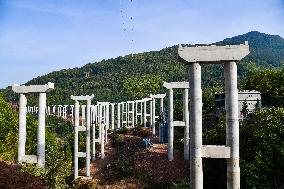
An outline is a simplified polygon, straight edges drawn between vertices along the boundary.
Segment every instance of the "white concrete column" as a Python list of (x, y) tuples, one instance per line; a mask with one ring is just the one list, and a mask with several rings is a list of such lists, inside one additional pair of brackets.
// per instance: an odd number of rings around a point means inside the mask
[(55, 115), (56, 115), (56, 105), (52, 105), (52, 114)]
[(120, 107), (121, 109), (121, 105), (119, 102), (117, 105), (117, 128), (120, 128), (121, 126), (121, 110)]
[(37, 136), (37, 150), (38, 166), (40, 167), (44, 167), (45, 163), (45, 117), (46, 99), (46, 93), (40, 93), (39, 96), (39, 107), (38, 120), (39, 122)]
[(74, 143), (74, 178), (76, 179), (78, 176), (78, 153), (77, 155), (78, 149), (78, 135), (79, 119), (79, 112), (80, 106), (78, 101), (76, 99), (75, 104), (75, 126), (74, 130), (75, 128)]
[(47, 106), (46, 109), (46, 113), (47, 115), (51, 115), (50, 106)]
[(225, 87), (225, 98), (226, 120), (226, 145), (231, 147), (230, 156), (231, 158), (227, 159), (227, 189), (240, 189), (240, 178), (239, 155), (239, 136), (238, 105), (238, 100), (237, 77), (237, 66), (236, 62), (231, 62), (226, 62), (224, 65)]
[(87, 100), (87, 107), (86, 105), (87, 110), (86, 113), (87, 111), (86, 122), (86, 130), (87, 134), (86, 139), (86, 176), (89, 177), (90, 177), (90, 128), (91, 122), (90, 124), (91, 116), (90, 118), (91, 113), (90, 115), (91, 100)]
[(82, 118), (81, 116), (82, 121), (81, 126), (85, 126), (86, 122), (85, 123), (86, 119), (86, 105), (81, 105), (82, 111)]
[(202, 100), (201, 77), (201, 65), (198, 63), (190, 63), (189, 66), (189, 73), (190, 95), (190, 182), (192, 189), (203, 189), (203, 181), (202, 158)]
[(124, 122), (123, 124), (124, 120), (124, 104), (122, 101), (121, 108), (122, 113), (121, 116), (121, 126), (124, 127)]
[(105, 157), (104, 149), (105, 139), (104, 134), (105, 136), (105, 120), (102, 119), (103, 108), (101, 104), (100, 107), (100, 122), (99, 122), (101, 134), (101, 159), (104, 159)]
[(144, 103), (140, 102), (140, 113), (141, 111), (140, 120), (140, 124), (142, 127), (143, 121), (143, 104)]
[(72, 123), (74, 123), (74, 105), (70, 105), (70, 111), (72, 112), (70, 112)]
[(62, 105), (58, 105), (58, 117), (61, 117), (62, 115)]
[(138, 103), (139, 102), (135, 101), (135, 124), (138, 125), (138, 114), (137, 116), (138, 110)]
[(114, 110), (115, 104), (111, 104), (111, 129), (114, 130), (114, 121), (115, 123), (114, 115), (115, 111)]
[(92, 111), (92, 123), (91, 121), (92, 129), (92, 160), (93, 160), (97, 159), (95, 157), (96, 148), (95, 147), (96, 145), (95, 146), (96, 141), (95, 143), (96, 137), (96, 116), (97, 112), (96, 110), (96, 106), (93, 106)]
[(183, 108), (184, 106), (183, 114), (183, 118), (185, 123), (184, 134), (184, 159), (189, 160), (189, 116), (188, 99), (189, 101), (188, 96), (188, 89), (184, 89), (183, 100)]
[(132, 126), (134, 129), (135, 125), (135, 110), (134, 103), (133, 101), (131, 105), (132, 107)]
[(155, 109), (156, 111), (156, 106), (155, 105), (156, 101), (154, 97), (152, 100), (152, 116), (151, 114), (152, 120), (152, 126), (151, 124), (152, 128), (152, 134), (155, 135), (156, 135), (155, 128), (156, 114), (154, 113), (156, 113)]
[(106, 126), (105, 131), (105, 142), (107, 145), (108, 141), (108, 136), (109, 122), (109, 105), (108, 103), (105, 107), (105, 128)]
[(147, 125), (147, 102), (145, 99), (144, 104), (144, 127), (148, 126)]
[(20, 94), (19, 101), (19, 126), (18, 133), (19, 131), (18, 152), (18, 162), (22, 162), (22, 159), (25, 154), (25, 150), (26, 136), (26, 124), (27, 104), (27, 99), (25, 95), (26, 94)]
[(164, 99), (162, 97), (160, 100), (160, 112), (163, 112), (164, 110)]
[(67, 106), (69, 105), (65, 105), (64, 104), (63, 109), (62, 117), (65, 119), (67, 118)]
[(168, 160), (172, 161), (173, 159), (173, 147), (174, 133), (173, 116), (174, 111), (173, 100), (173, 89), (169, 89), (169, 113), (168, 117), (169, 115), (168, 121), (169, 119), (168, 134)]
[(151, 100), (150, 103), (150, 127), (152, 127), (153, 123), (153, 119), (152, 115), (153, 111), (153, 105)]

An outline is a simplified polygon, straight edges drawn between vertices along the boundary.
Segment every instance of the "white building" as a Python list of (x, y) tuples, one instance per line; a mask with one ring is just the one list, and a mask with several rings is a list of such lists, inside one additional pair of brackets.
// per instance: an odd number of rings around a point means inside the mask
[[(246, 90), (242, 90), (244, 91), (239, 91), (238, 96), (239, 115), (240, 118), (243, 118), (243, 113), (241, 112), (244, 104), (246, 100), (247, 106), (248, 113), (250, 113), (254, 112), (257, 104), (257, 102), (260, 108), (261, 106), (261, 95), (259, 91), (251, 90), (252, 91)], [(216, 112), (216, 116), (219, 117), (224, 110), (225, 106), (225, 96), (224, 92), (220, 92), (222, 93), (215, 93), (215, 102)]]

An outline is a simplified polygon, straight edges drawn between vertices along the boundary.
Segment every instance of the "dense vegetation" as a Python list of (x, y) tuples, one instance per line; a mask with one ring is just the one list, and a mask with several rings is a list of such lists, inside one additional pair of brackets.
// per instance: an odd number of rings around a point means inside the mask
[[(47, 121), (46, 137), (46, 169), (41, 169), (31, 165), (23, 166), (21, 169), (21, 171), (30, 173), (36, 176), (42, 176), (50, 188), (55, 188), (57, 187), (62, 188), (66, 186), (67, 178), (71, 173), (72, 161), (72, 156), (71, 149), (73, 140), (71, 139), (73, 135), (72, 132), (62, 132), (56, 133), (56, 127), (49, 127), (49, 125), (55, 125), (60, 126), (62, 130), (66, 129), (70, 131), (71, 125), (67, 123), (60, 119), (53, 117), (48, 117), (46, 121)], [(17, 152), (18, 146), (18, 113), (14, 111), (10, 105), (4, 101), (2, 96), (0, 96), (0, 161), (16, 162)], [(32, 116), (27, 116), (27, 131), (26, 150), (26, 154), (36, 154), (37, 149), (36, 145), (37, 131), (37, 127), (38, 123)]]
[(271, 69), (261, 71), (256, 73), (249, 74), (249, 75), (248, 79), (247, 79), (244, 87), (249, 90), (257, 90), (261, 92), (262, 98), (262, 104), (265, 106), (283, 106), (284, 104), (284, 68), (283, 66), (281, 70), (269, 70)]
[[(137, 98), (140, 98), (142, 95), (138, 90), (136, 95), (128, 93), (137, 85), (132, 82), (141, 82), (140, 89), (145, 88), (145, 84), (151, 88), (150, 92), (164, 92), (163, 87), (155, 87), (163, 81), (182, 81), (187, 80), (187, 74), (186, 67), (178, 61), (177, 46), (161, 49), (163, 50), (142, 53), (120, 57), (105, 60), (95, 63), (89, 63), (81, 68), (77, 68), (58, 71), (53, 72), (43, 76), (38, 77), (25, 84), (44, 84), (50, 81), (55, 83), (55, 89), (48, 97), (49, 104), (61, 104), (67, 102), (73, 103), (70, 99), (70, 94), (78, 95), (95, 94), (95, 101), (110, 101), (115, 102)], [(249, 32), (249, 33), (224, 40), (216, 44), (239, 44), (249, 41), (251, 53), (240, 63), (238, 70), (241, 85), (248, 72), (253, 69), (260, 67), (267, 68), (278, 68), (282, 65), (284, 58), (284, 39), (278, 36), (264, 34), (257, 32)], [(223, 76), (223, 70), (220, 65), (208, 65), (202, 67), (203, 83), (203, 88), (214, 87), (218, 87), (223, 86), (224, 81)], [(17, 96), (8, 88), (4, 91), (6, 100), (11, 101), (17, 99)], [(31, 102), (35, 103), (35, 99)], [(149, 83), (146, 81), (152, 81)]]
[[(264, 110), (260, 110), (251, 115), (252, 119), (245, 120), (240, 123), (240, 150), (241, 184), (241, 188), (249, 189), (252, 188), (284, 188), (284, 183), (283, 179), (284, 175), (284, 122), (284, 108), (271, 108)], [(218, 188), (226, 188), (226, 164), (225, 160), (214, 160), (210, 159), (204, 161), (204, 169), (205, 187), (208, 188), (214, 184)], [(226, 138), (225, 119), (224, 117), (219, 120), (218, 126), (205, 132), (203, 136), (203, 144), (215, 144), (224, 145)]]

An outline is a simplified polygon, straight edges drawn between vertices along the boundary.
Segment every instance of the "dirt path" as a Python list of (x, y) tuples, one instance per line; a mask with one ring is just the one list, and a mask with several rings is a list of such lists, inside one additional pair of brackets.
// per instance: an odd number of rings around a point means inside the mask
[(153, 143), (154, 143), (153, 147), (150, 148), (146, 150), (136, 159), (135, 168), (138, 170), (145, 171), (150, 177), (159, 182), (164, 181), (171, 181), (175, 182), (180, 181), (186, 178), (189, 178), (189, 171), (190, 173), (189, 164), (189, 160), (184, 160), (183, 156), (179, 151), (175, 150), (174, 151), (174, 159), (171, 161), (168, 160), (167, 155), (167, 144), (159, 144), (157, 138), (152, 138)]

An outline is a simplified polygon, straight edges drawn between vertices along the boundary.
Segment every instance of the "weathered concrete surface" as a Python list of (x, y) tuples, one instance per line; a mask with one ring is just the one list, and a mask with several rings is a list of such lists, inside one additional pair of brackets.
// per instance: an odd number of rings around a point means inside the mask
[(202, 148), (202, 157), (209, 158), (230, 158), (230, 147), (219, 145), (203, 145)]
[(184, 89), (183, 96), (183, 120), (185, 124), (184, 133), (184, 159), (188, 160), (190, 159), (189, 154), (189, 147), (190, 149), (189, 142), (189, 106), (188, 99), (189, 101), (188, 93), (188, 89)]
[(39, 107), (38, 120), (39, 122), (37, 134), (37, 149), (38, 163), (39, 167), (44, 167), (45, 165), (45, 118), (46, 100), (46, 93), (40, 93), (39, 96)]
[(173, 146), (174, 134), (174, 130), (173, 111), (174, 110), (173, 103), (173, 90), (174, 89), (170, 88), (168, 93), (169, 101), (169, 115), (168, 113), (169, 118), (168, 121), (169, 119), (168, 134), (168, 160), (171, 161), (173, 160)]
[[(249, 54), (249, 46), (247, 41), (242, 45), (220, 46), (210, 45), (212, 46), (190, 47), (185, 47), (179, 46), (178, 53), (182, 61), (189, 65), (189, 78), (191, 91), (190, 92), (190, 97), (191, 101), (190, 108), (190, 152), (191, 170), (190, 177), (192, 189), (203, 189), (202, 157), (202, 154), (207, 157), (216, 157), (219, 151), (221, 151), (219, 155), (228, 157), (228, 148), (230, 148), (230, 158), (227, 159), (227, 188), (232, 189), (239, 189), (240, 187), (239, 149), (239, 134), (238, 111), (238, 101), (237, 78), (237, 62)], [(226, 131), (226, 148), (220, 150), (221, 147), (215, 147), (209, 146), (202, 148), (202, 101), (201, 78), (201, 68), (200, 63), (205, 64), (224, 63), (225, 88), (226, 120), (227, 124)]]
[(239, 131), (238, 108), (238, 100), (237, 77), (237, 66), (236, 62), (231, 61), (224, 64), (225, 87), (225, 98), (226, 120), (226, 145), (231, 147), (230, 159), (227, 159), (227, 188), (232, 189), (240, 189), (240, 178), (239, 155)]
[(48, 82), (48, 84), (44, 85), (34, 85), (26, 86), (24, 85), (20, 86), (16, 84), (15, 83), (12, 87), (12, 90), (16, 93), (24, 94), (29, 93), (44, 93), (49, 92), (54, 89), (54, 83)]
[(18, 133), (19, 131), (18, 148), (18, 161), (22, 163), (23, 157), (25, 155), (25, 151), (26, 135), (26, 121), (27, 107), (26, 109), (27, 103), (27, 99), (25, 95), (24, 94), (20, 94), (19, 103), (19, 128)]
[(203, 181), (202, 158), (202, 100), (201, 77), (201, 65), (198, 63), (192, 63), (189, 67), (189, 72), (190, 94), (190, 148), (190, 174), (191, 188), (196, 189), (203, 189)]
[(248, 42), (245, 42), (245, 44), (239, 45), (235, 45), (217, 46), (213, 45), (209, 46), (185, 47), (179, 46), (178, 51), (179, 57), (186, 61), (188, 63), (196, 63), (196, 62), (212, 64), (216, 63), (220, 63), (226, 61), (238, 61), (245, 57), (245, 56), (249, 54), (249, 47)]
[(169, 82), (164, 82), (163, 85), (165, 88), (170, 89), (176, 88), (181, 89), (188, 89), (189, 87), (189, 82), (173, 82), (167, 83)]
[[(54, 87), (54, 83), (49, 83), (45, 85), (32, 85), (28, 86), (22, 85), (24, 86), (14, 85), (12, 86), (12, 90), (16, 93), (20, 93), (19, 104), (19, 127), (18, 132), (19, 130), (18, 149), (18, 161), (21, 162), (34, 163), (38, 163), (39, 168), (40, 167), (44, 167), (45, 163), (45, 122), (46, 100), (46, 92), (50, 92)], [(39, 112), (38, 116), (39, 124), (37, 134), (37, 156), (33, 155), (28, 155), (30, 156), (25, 155), (26, 132), (26, 125), (27, 103), (27, 99), (25, 95), (25, 94), (29, 93), (40, 93), (39, 96), (39, 106), (37, 109), (35, 106), (35, 111), (36, 113), (39, 108), (38, 114)], [(35, 159), (36, 156), (36, 161)]]

